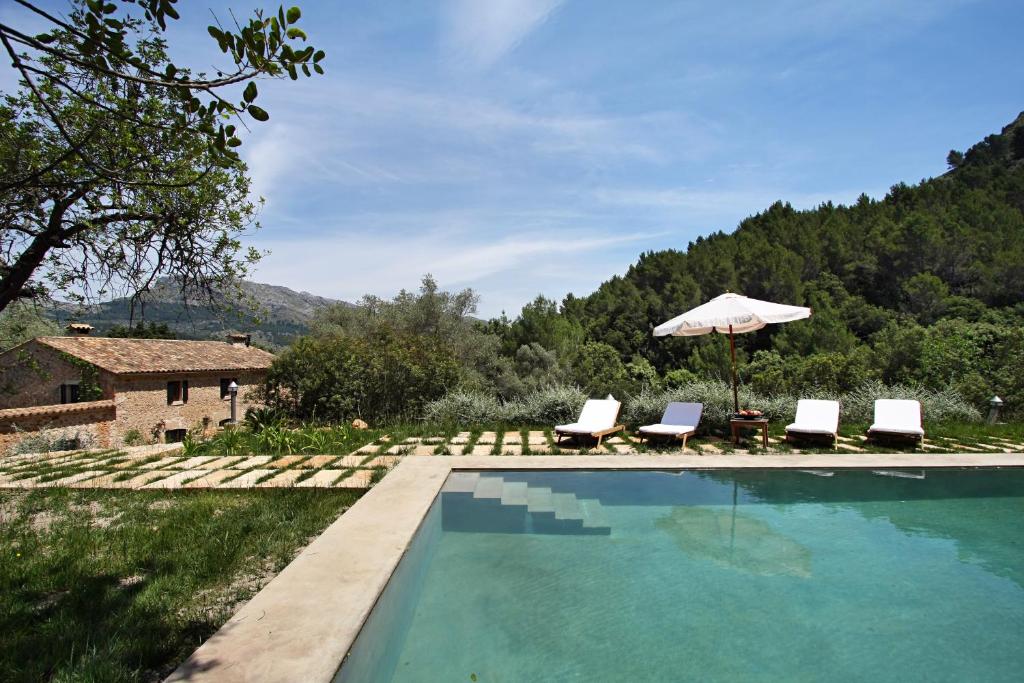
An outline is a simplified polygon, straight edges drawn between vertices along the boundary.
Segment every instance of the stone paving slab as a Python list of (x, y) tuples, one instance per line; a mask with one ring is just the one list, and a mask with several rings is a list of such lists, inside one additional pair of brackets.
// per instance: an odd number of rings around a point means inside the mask
[(231, 467), (235, 464), (245, 459), (245, 456), (225, 456), (206, 463), (203, 468), (213, 470)]
[(343, 479), (335, 484), (333, 488), (369, 488), (372, 476), (372, 472), (367, 470), (358, 470), (350, 476)]
[(301, 469), (320, 469), (340, 458), (334, 455), (316, 455), (301, 463)]
[(54, 487), (67, 486), (82, 481), (94, 478), (104, 474), (104, 471), (100, 470), (96, 470), (81, 472), (59, 479), (45, 482), (45, 486), (56, 486)]
[(481, 444), (492, 444), (496, 443), (497, 436), (495, 432), (491, 431), (486, 431), (481, 433), (476, 442), (476, 443)]
[(110, 488), (126, 488), (133, 489), (140, 488), (146, 484), (175, 474), (174, 470), (150, 470), (141, 472), (138, 476), (132, 477), (112, 483)]
[(518, 443), (514, 443), (510, 444), (503, 443), (501, 447), (501, 453), (507, 455), (522, 455), (522, 447)]
[(261, 467), (267, 465), (277, 457), (275, 456), (251, 456), (231, 466), (231, 469), (240, 470), (245, 470), (257, 467)]
[(516, 445), (521, 444), (522, 440), (520, 432), (516, 431), (508, 431), (503, 433), (502, 442), (503, 444)]
[(144, 465), (142, 465), (140, 469), (160, 469), (165, 467), (170, 464), (180, 460), (180, 456), (167, 456), (154, 462)]
[(114, 488), (118, 482), (117, 478), (123, 475), (122, 471), (121, 472), (107, 473), (95, 478), (91, 478), (86, 480), (77, 482), (71, 485), (74, 488)]
[(422, 444), (415, 447), (409, 454), (419, 456), (428, 456), (433, 455), (437, 445)]
[(469, 443), (471, 437), (471, 433), (467, 431), (459, 432), (456, 436), (451, 439), (450, 443), (457, 445), (463, 445)]
[(368, 454), (375, 453), (379, 452), (381, 448), (381, 444), (377, 443), (371, 443), (363, 446), (358, 449), (355, 453), (359, 453)]
[(290, 467), (296, 463), (304, 459), (307, 456), (299, 455), (288, 455), (279, 458), (276, 460), (268, 464), (267, 467), (273, 469), (278, 469)]
[[(195, 469), (217, 460), (224, 459), (217, 456), (195, 456), (175, 465), (176, 468), (187, 469)], [(211, 464), (210, 469), (215, 469)]]
[(492, 451), (493, 445), (485, 445), (477, 445), (473, 446), (470, 455), (490, 455)]
[(224, 469), (218, 470), (206, 471), (203, 476), (183, 484), (183, 488), (212, 488), (229, 478), (238, 475), (239, 470)]
[(293, 484), (297, 487), (330, 487), (334, 481), (338, 479), (343, 474), (345, 470), (333, 469), (318, 470), (313, 476)]
[(395, 466), (401, 459), (400, 457), (383, 455), (385, 456), (379, 456), (361, 466), (365, 468), (384, 467), (389, 469)]
[(300, 469), (293, 469), (291, 470), (284, 470), (277, 475), (271, 478), (255, 484), (256, 487), (266, 488), (281, 487), (291, 487), (299, 477), (304, 475), (306, 472)]
[(254, 486), (257, 481), (266, 475), (275, 473), (277, 470), (269, 469), (255, 469), (243, 473), (238, 477), (219, 484), (216, 488), (248, 488)]
[(386, 454), (395, 455), (404, 455), (410, 453), (415, 448), (410, 445), (397, 445), (389, 448), (385, 451)]
[(208, 470), (186, 470), (177, 472), (166, 478), (156, 480), (141, 486), (142, 489), (166, 488), (179, 488), (184, 481), (206, 474)]

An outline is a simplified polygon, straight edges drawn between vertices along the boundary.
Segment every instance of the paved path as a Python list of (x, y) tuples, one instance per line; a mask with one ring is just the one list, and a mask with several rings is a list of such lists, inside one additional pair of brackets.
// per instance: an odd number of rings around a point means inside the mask
[[(706, 437), (691, 439), (685, 452), (672, 443), (639, 446), (629, 435), (621, 433), (608, 438), (599, 449), (592, 443), (565, 440), (558, 445), (548, 431), (509, 431), (461, 432), (457, 434), (407, 437), (386, 435), (347, 454), (251, 454), (186, 456), (180, 444), (162, 444), (113, 450), (71, 451), (0, 456), (0, 488), (34, 488), (57, 487), (134, 489), (337, 488), (369, 489), (381, 472), (390, 470), (408, 456), (515, 456), (578, 455), (583, 459), (612, 455), (655, 456), (709, 456), (766, 456), (780, 454), (813, 456), (772, 437), (768, 450), (745, 447), (754, 441), (746, 441), (737, 446), (728, 441)], [(962, 441), (946, 438), (929, 439), (916, 452), (943, 454), (1024, 453), (1024, 444), (993, 437), (977, 441)], [(814, 451), (839, 459), (877, 454), (879, 446), (867, 444), (861, 436), (841, 436), (835, 450)]]

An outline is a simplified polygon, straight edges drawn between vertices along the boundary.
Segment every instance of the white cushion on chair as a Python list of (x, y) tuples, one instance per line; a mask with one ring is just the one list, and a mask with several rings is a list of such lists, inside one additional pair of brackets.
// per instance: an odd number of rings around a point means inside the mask
[(649, 434), (666, 435), (678, 435), (695, 431), (697, 427), (686, 425), (672, 425), (658, 423), (660, 424), (648, 425), (639, 428), (640, 432)]
[(616, 426), (616, 422), (621, 406), (619, 401), (608, 399), (601, 400), (589, 399), (585, 404), (581, 412), (579, 420), (575, 423), (555, 426), (555, 431), (579, 434), (590, 434), (607, 430)]
[(874, 422), (869, 428), (868, 432), (879, 432), (912, 436), (923, 436), (924, 432), (921, 422), (921, 407), (919, 402), (914, 400), (880, 399), (875, 401), (874, 416)]
[(811, 434), (830, 435), (837, 436), (840, 407), (838, 401), (802, 399), (798, 401), (795, 422), (786, 427), (786, 432), (795, 432)]

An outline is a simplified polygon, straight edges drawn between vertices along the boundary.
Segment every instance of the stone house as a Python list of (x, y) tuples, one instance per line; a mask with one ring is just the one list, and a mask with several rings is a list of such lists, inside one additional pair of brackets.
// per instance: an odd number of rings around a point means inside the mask
[(0, 447), (6, 448), (28, 433), (54, 429), (76, 434), (98, 447), (122, 446), (126, 438), (148, 442), (180, 441), (189, 430), (209, 434), (230, 418), (231, 382), (237, 384), (237, 413), (240, 420), (248, 407), (254, 405), (254, 389), (261, 384), (274, 357), (271, 353), (250, 346), (246, 336), (234, 335), (229, 342), (91, 337), (88, 326), (69, 326), (72, 337), (38, 337), (0, 354)]

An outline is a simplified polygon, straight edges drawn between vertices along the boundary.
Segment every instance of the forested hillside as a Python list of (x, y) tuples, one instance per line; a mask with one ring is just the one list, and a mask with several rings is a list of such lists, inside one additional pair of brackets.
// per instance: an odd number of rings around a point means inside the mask
[[(853, 206), (826, 205), (800, 212), (781, 202), (742, 222), (733, 233), (719, 232), (697, 240), (686, 249), (644, 253), (624, 276), (612, 278), (586, 298), (567, 297), (556, 315), (553, 303), (538, 299), (515, 321), (494, 325), (506, 339), (507, 352), (532, 341), (565, 351), (582, 339), (611, 346), (624, 363), (646, 358), (661, 375), (681, 368), (700, 376), (725, 375), (727, 346), (717, 337), (678, 339), (653, 338), (652, 327), (727, 290), (779, 302), (813, 306), (810, 322), (773, 327), (737, 338), (741, 351), (749, 360), (744, 379), (766, 391), (816, 383), (840, 391), (866, 379), (956, 387), (975, 401), (997, 392), (1019, 394), (1024, 372), (1024, 303), (1024, 113), (999, 134), (991, 135), (965, 153), (949, 152), (950, 172), (916, 185), (898, 184), (878, 202), (863, 195)], [(572, 339), (570, 346), (551, 335)]]
[(863, 196), (852, 206), (825, 205), (801, 212), (781, 202), (746, 220), (732, 233), (718, 232), (680, 249), (645, 254), (622, 277), (614, 277), (584, 299), (570, 295), (560, 304), (539, 296), (514, 319), (474, 321), (475, 292), (444, 293), (428, 275), (419, 293), (403, 292), (389, 301), (367, 296), (356, 309), (334, 306), (319, 313), (310, 334), (283, 353), (271, 375), (267, 393), (271, 403), (303, 419), (420, 417), (468, 423), (504, 414), (541, 423), (575, 411), (583, 397), (613, 393), (658, 414), (668, 400), (720, 400), (723, 411), (732, 406), (725, 384), (701, 381), (728, 378), (729, 349), (721, 335), (690, 338), (654, 338), (654, 326), (726, 291), (813, 308), (812, 318), (737, 337), (745, 395), (762, 407), (774, 400), (783, 416), (801, 396), (842, 395), (847, 405), (870, 406), (875, 398), (894, 395), (927, 397), (929, 419), (976, 417), (994, 393), (1006, 400), (1007, 415), (1024, 416), (1024, 115), (966, 152), (949, 153), (950, 172), (913, 186), (898, 184), (880, 201)]

